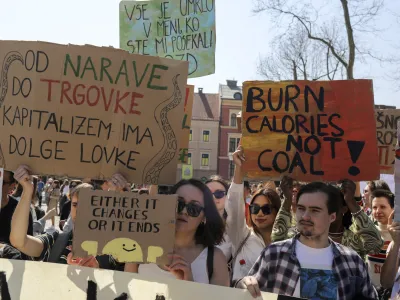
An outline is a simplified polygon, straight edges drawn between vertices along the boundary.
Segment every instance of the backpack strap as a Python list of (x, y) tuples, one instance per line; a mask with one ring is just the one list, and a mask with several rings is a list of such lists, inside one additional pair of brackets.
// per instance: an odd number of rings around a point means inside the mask
[(207, 260), (207, 265), (208, 277), (210, 283), (213, 275), (213, 271), (214, 255), (214, 246), (210, 246), (208, 247)]
[(68, 243), (70, 236), (71, 232), (65, 232), (65, 231), (58, 235), (58, 236), (50, 252), (48, 262), (55, 263), (57, 263), (63, 251), (66, 247)]

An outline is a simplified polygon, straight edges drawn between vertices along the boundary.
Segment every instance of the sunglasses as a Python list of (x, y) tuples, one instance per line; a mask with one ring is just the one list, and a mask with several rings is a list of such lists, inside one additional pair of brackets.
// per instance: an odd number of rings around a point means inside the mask
[(257, 215), (259, 213), (260, 209), (264, 215), (268, 215), (271, 214), (271, 206), (268, 204), (264, 205), (260, 207), (260, 206), (256, 204), (253, 204), (249, 206), (249, 210), (251, 214), (253, 214)]
[(189, 216), (194, 217), (198, 217), (203, 209), (205, 208), (192, 202), (187, 203), (183, 200), (178, 200), (177, 212), (180, 213), (182, 213), (183, 209), (186, 207), (187, 212)]
[(214, 193), (212, 193), (216, 199), (220, 199), (224, 197), (225, 197), (226, 193), (227, 192), (220, 190), (215, 191)]

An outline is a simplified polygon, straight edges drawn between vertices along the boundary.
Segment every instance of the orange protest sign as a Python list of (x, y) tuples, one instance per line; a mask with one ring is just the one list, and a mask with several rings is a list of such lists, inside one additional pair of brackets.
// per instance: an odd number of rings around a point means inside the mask
[(347, 178), (356, 181), (379, 179), (379, 166), (374, 113), (372, 80), (352, 80), (350, 81), (318, 81), (264, 82), (258, 81), (244, 82), (243, 87), (244, 100), (242, 110), (242, 143), (246, 157), (244, 168), (248, 178), (261, 178), (278, 179), (287, 174), (297, 180), (308, 181), (322, 180), (327, 181), (334, 181)]

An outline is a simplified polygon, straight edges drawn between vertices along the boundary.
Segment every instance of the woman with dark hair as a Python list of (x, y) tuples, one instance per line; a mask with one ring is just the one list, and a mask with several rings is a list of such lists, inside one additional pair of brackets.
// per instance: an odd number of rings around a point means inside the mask
[[(224, 222), (226, 223), (227, 215), (225, 208), (226, 197), (229, 187), (227, 183), (223, 179), (223, 178), (217, 175), (213, 175), (205, 183), (210, 190), (213, 195), (214, 202), (219, 213)], [(218, 246), (223, 252), (228, 260), (232, 257), (232, 245), (228, 236), (225, 231), (222, 243)]]
[(391, 192), (389, 185), (384, 181), (382, 180), (377, 180), (373, 181), (369, 181), (365, 187), (363, 193), (362, 198), (364, 205), (364, 212), (368, 215), (370, 216), (372, 212), (372, 193), (376, 190), (386, 190), (390, 192)]
[(265, 247), (271, 243), (271, 234), (276, 215), (280, 206), (280, 199), (275, 190), (267, 189), (262, 189), (254, 194), (249, 206), (251, 226), (247, 226), (246, 222), (245, 211), (243, 175), (241, 166), (244, 159), (243, 151), (240, 145), (233, 155), (233, 159), (235, 164), (234, 178), (228, 192), (226, 208), (228, 216), (227, 221), (227, 232), (232, 243), (233, 253), (232, 262), (232, 280), (234, 281), (247, 275), (250, 270)]
[(156, 274), (161, 276), (202, 283), (225, 286), (229, 286), (229, 279), (226, 258), (222, 251), (216, 247), (222, 240), (224, 232), (224, 223), (217, 210), (211, 192), (203, 182), (191, 178), (190, 180), (182, 180), (173, 187), (171, 192), (178, 195), (177, 211), (176, 216), (176, 227), (174, 253), (170, 255), (171, 261), (170, 265), (159, 266), (155, 264), (141, 264), (127, 263), (124, 271), (136, 273), (152, 275)]

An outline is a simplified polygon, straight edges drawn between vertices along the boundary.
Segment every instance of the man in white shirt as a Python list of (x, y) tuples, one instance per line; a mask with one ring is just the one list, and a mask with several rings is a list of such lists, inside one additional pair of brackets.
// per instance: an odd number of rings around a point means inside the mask
[(329, 237), (330, 224), (335, 221), (339, 209), (340, 191), (336, 188), (330, 185), (318, 182), (314, 182), (303, 186), (298, 192), (296, 217), (299, 234), (291, 239), (272, 244), (263, 251), (247, 277), (237, 282), (236, 287), (247, 289), (255, 297), (259, 296), (261, 291), (309, 299), (321, 299), (332, 300), (336, 299), (351, 300), (358, 295), (376, 300), (377, 294), (371, 282), (365, 263), (356, 252), (340, 244), (333, 242)]

